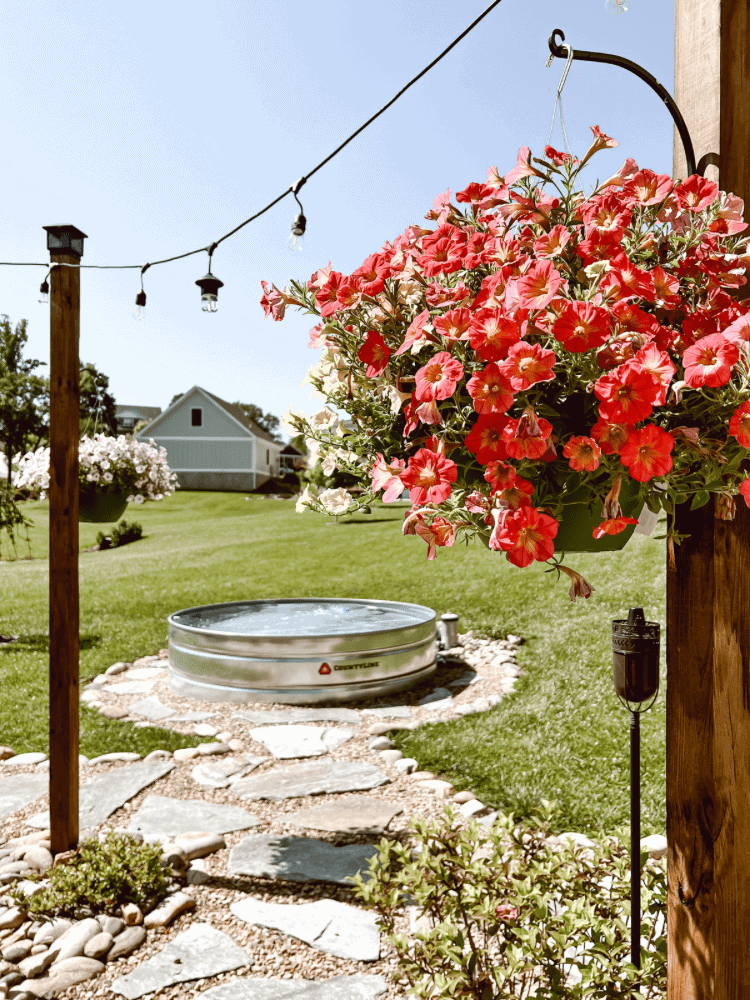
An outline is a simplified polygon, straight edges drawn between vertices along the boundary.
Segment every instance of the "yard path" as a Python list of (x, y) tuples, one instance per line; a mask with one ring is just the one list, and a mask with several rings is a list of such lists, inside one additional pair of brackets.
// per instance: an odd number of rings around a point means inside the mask
[[(288, 705), (200, 703), (177, 696), (170, 690), (166, 649), (108, 675), (83, 690), (81, 698), (107, 715), (214, 738), (196, 749), (150, 754), (146, 762), (123, 760), (81, 762), (82, 822), (93, 835), (111, 828), (138, 831), (147, 839), (189, 846), (196, 833), (214, 834), (209, 853), (191, 860), (187, 875), (185, 911), (165, 927), (150, 927), (137, 950), (104, 966), (100, 975), (54, 995), (84, 1000), (96, 996), (191, 998), (204, 995), (212, 1000), (382, 1000), (404, 997), (403, 987), (393, 980), (396, 954), (384, 938), (379, 941), (372, 914), (354, 900), (345, 876), (365, 867), (381, 835), (408, 843), (411, 816), (436, 816), (450, 800), (465, 815), (491, 821), (493, 815), (467, 791), (456, 794), (444, 776), (423, 773), (389, 744), (388, 731), (455, 719), (468, 712), (488, 710), (512, 689), (519, 672), (514, 655), (520, 640), (479, 640), (468, 634), (460, 637), (460, 646), (441, 654), (435, 678), (413, 691), (343, 709), (300, 710)], [(38, 795), (3, 819), (5, 840), (48, 827), (45, 796)], [(14, 766), (11, 760), (0, 766), (0, 811), (3, 803), (3, 785), (43, 771), (49, 762)], [(407, 932), (416, 914), (404, 911), (399, 929)], [(23, 989), (41, 989), (44, 979), (28, 979)], [(184, 981), (174, 980), (179, 967)]]

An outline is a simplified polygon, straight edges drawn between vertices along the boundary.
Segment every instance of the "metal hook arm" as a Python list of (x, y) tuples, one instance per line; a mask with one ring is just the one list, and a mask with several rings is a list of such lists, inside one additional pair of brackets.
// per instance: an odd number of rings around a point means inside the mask
[(554, 29), (549, 38), (549, 49), (552, 56), (560, 58), (570, 57), (582, 61), (607, 63), (621, 67), (636, 75), (653, 89), (668, 108), (681, 138), (685, 153), (688, 176), (696, 173), (695, 153), (689, 132), (680, 111), (673, 98), (662, 84), (651, 74), (638, 64), (626, 58), (611, 54), (586, 51), (577, 49), (573, 53), (568, 45), (562, 46), (566, 36), (561, 29)]

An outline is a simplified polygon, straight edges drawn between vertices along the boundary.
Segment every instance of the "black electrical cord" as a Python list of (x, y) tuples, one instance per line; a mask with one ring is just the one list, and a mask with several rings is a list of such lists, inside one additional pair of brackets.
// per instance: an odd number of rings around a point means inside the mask
[[(308, 180), (337, 155), (355, 138), (387, 110), (411, 87), (436, 65), (492, 11), (500, 4), (502, 0), (495, 0), (434, 59), (414, 77), (392, 98), (310, 171), (264, 207), (211, 244), (179, 255), (156, 261), (144, 266), (139, 264), (127, 265), (61, 265), (95, 269), (134, 269), (168, 263), (199, 253), (208, 251), (212, 253), (217, 246), (248, 224), (264, 214), (290, 194), (296, 196), (300, 189)], [(49, 267), (49, 261), (42, 264), (30, 262), (0, 262), (0, 266), (40, 266)]]

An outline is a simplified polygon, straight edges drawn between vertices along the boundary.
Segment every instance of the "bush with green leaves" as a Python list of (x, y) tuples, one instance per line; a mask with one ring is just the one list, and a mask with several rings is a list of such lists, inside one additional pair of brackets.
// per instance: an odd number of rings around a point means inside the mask
[[(411, 820), (415, 848), (383, 839), (366, 875), (355, 876), (355, 896), (377, 909), (382, 924), (397, 952), (401, 972), (416, 997), (467, 998), (474, 1000), (572, 1000), (624, 997), (653, 1000), (666, 994), (666, 863), (642, 857), (642, 966), (639, 971), (630, 961), (630, 867), (628, 851), (617, 838), (605, 838), (584, 849), (569, 840), (549, 840), (553, 812), (547, 802), (526, 828), (518, 826), (513, 816), (501, 816), (487, 829), (474, 820), (467, 826), (450, 806), (441, 818)], [(425, 929), (410, 935), (396, 933), (396, 919), (405, 903), (417, 906)]]
[[(75, 916), (84, 907), (92, 913), (111, 913), (125, 903), (133, 903), (150, 908), (167, 893), (169, 872), (161, 864), (162, 846), (139, 843), (136, 838), (110, 830), (103, 843), (94, 838), (86, 840), (62, 863), (56, 864), (46, 875), (50, 883), (28, 900), (21, 889), (10, 889), (10, 896), (31, 913), (52, 916)], [(42, 876), (32, 876), (30, 880), (39, 880)]]
[(15, 555), (16, 549), (16, 538), (21, 531), (25, 532), (26, 540), (28, 545), (28, 527), (32, 526), (32, 522), (26, 518), (15, 500), (15, 489), (0, 483), (0, 557), (2, 557), (2, 545), (3, 535), (7, 536), (6, 540)]
[(138, 540), (142, 538), (143, 532), (141, 524), (137, 522), (129, 523), (123, 520), (113, 528), (107, 537), (102, 531), (97, 534), (97, 543), (101, 549), (114, 548)]

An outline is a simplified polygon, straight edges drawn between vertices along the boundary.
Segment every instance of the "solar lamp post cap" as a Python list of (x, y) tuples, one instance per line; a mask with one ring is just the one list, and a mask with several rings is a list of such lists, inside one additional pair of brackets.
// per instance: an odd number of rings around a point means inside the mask
[(67, 253), (79, 258), (83, 256), (83, 241), (89, 237), (74, 225), (54, 225), (42, 227), (47, 233), (47, 248), (50, 253)]

